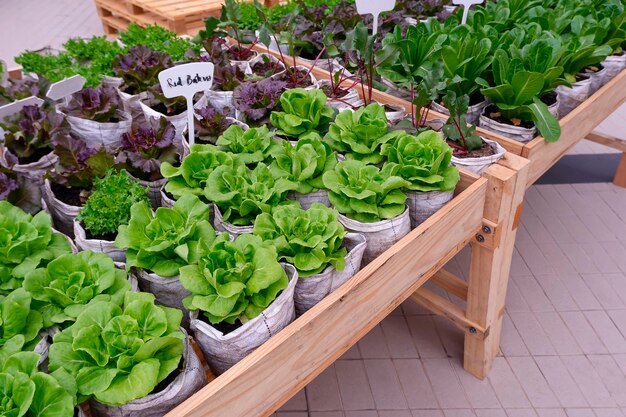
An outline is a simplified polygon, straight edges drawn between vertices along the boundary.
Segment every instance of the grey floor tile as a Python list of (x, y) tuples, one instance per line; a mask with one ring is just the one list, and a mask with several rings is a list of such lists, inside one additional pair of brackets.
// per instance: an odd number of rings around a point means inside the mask
[(514, 325), (509, 315), (505, 314), (503, 318), (503, 325), (501, 339), (501, 349), (505, 356), (526, 356), (530, 354), (520, 335)]
[(378, 325), (373, 328), (369, 333), (358, 342), (358, 346), (362, 358), (366, 359), (387, 358), (390, 356), (386, 340), (381, 327)]
[(407, 319), (410, 330), (420, 358), (445, 358), (447, 355), (435, 327), (433, 316), (408, 316)]
[(607, 349), (602, 343), (592, 327), (587, 320), (582, 311), (575, 311), (573, 312), (560, 312), (561, 317), (568, 327), (573, 336), (583, 351), (583, 353), (590, 354), (598, 354), (607, 353)]
[(506, 411), (508, 417), (537, 417), (537, 415), (536, 411), (532, 408), (507, 408)]
[(308, 411), (307, 404), (307, 399), (305, 394), (305, 390), (301, 390), (279, 409), (279, 411)]
[(507, 417), (507, 415), (504, 409), (475, 409), (475, 414), (476, 412), (477, 417)]
[(398, 409), (408, 409), (402, 390), (398, 376), (393, 363), (391, 359), (370, 359), (364, 361), (367, 375), (377, 409), (391, 410)]
[(536, 313), (536, 317), (550, 340), (558, 355), (569, 355), (582, 354), (582, 350), (577, 343), (569, 329), (558, 312), (543, 312), (541, 313)]
[(513, 278), (517, 287), (523, 296), (531, 311), (554, 311), (554, 307), (537, 281), (533, 276), (528, 276), (522, 277)]
[(596, 332), (609, 353), (626, 353), (626, 340), (614, 323), (605, 311), (585, 311), (584, 314), (589, 322)]
[(626, 307), (619, 293), (616, 292), (611, 283), (604, 274), (581, 274), (581, 276), (596, 298), (600, 303), (604, 309), (617, 309)]
[(481, 380), (468, 373), (460, 366), (455, 369), (456, 371), (462, 386), (471, 405), (475, 409), (498, 409), (502, 407), (488, 378)]
[(346, 360), (340, 360), (335, 363), (335, 367), (338, 379), (340, 394), (344, 410), (370, 410), (375, 408), (375, 403), (369, 385), (365, 371), (364, 364), (360, 361)]
[(475, 412), (471, 409), (444, 409), (443, 412), (445, 417), (476, 417), (476, 416)]
[(411, 411), (409, 410), (378, 410), (378, 417), (412, 417)]
[(434, 409), (439, 408), (439, 406), (429, 380), (426, 375), (421, 361), (410, 359), (394, 359), (393, 362), (406, 400), (410, 409)]
[(597, 373), (587, 357), (583, 356), (563, 356), (562, 361), (565, 366), (576, 382), (588, 403), (592, 407), (614, 407), (616, 404), (611, 395), (605, 386), (603, 381)]
[(392, 316), (382, 321), (381, 325), (388, 348), (389, 353), (391, 358), (417, 358), (419, 357), (414, 343), (409, 330), (406, 318), (403, 316)]
[(339, 386), (337, 376), (335, 370), (335, 365), (332, 365), (324, 371), (313, 381), (307, 385), (306, 389), (309, 411), (325, 411), (342, 410), (342, 405), (339, 390)]
[(541, 371), (552, 390), (560, 401), (561, 406), (566, 407), (584, 407), (588, 405), (579, 387), (567, 370), (560, 357), (555, 356), (549, 357), (536, 357), (535, 360)]
[(539, 417), (567, 417), (566, 412), (565, 414), (565, 409), (561, 408), (539, 408), (535, 410), (537, 413)]
[(523, 340), (531, 355), (554, 355), (556, 352), (549, 339), (533, 313), (529, 312), (510, 312), (509, 314), (516, 328)]
[(443, 417), (443, 411), (439, 409), (412, 409), (411, 412), (413, 417)]
[(568, 417), (596, 417), (595, 414), (591, 408), (567, 408), (566, 411)]
[(494, 361), (492, 369), (488, 377), (493, 387), (500, 402), (505, 409), (510, 408), (526, 408), (532, 406), (505, 358), (501, 357), (497, 357)]
[(626, 407), (626, 374), (623, 373), (611, 355), (590, 355), (588, 357), (594, 369), (597, 373), (605, 386), (619, 407)]
[(508, 363), (516, 376), (533, 407), (540, 408), (558, 407), (560, 404), (556, 396), (552, 391), (540, 370), (532, 357), (512, 357), (507, 359)]
[(448, 359), (422, 359), (427, 375), (439, 404), (443, 409), (450, 408), (470, 408), (470, 405), (466, 397), (463, 389)]
[(314, 412), (310, 412), (308, 417), (346, 417), (343, 411), (314, 411)]
[(618, 408), (596, 408), (593, 410), (596, 416), (597, 417), (624, 417), (624, 415), (622, 411)]

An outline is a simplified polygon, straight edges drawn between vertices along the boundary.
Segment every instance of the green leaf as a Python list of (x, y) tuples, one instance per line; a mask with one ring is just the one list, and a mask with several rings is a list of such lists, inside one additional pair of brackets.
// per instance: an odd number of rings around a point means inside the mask
[(558, 121), (549, 111), (548, 106), (536, 97), (533, 103), (527, 106), (532, 113), (534, 122), (542, 136), (549, 142), (553, 142), (558, 140), (561, 134), (561, 129)]

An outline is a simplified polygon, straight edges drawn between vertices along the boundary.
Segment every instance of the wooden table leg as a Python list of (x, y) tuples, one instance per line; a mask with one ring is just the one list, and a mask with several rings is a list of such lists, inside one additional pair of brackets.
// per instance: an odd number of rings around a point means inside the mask
[(488, 191), (484, 217), (489, 221), (498, 225), (499, 243), (495, 248), (479, 244), (478, 241), (472, 244), (472, 252), (469, 279), (466, 315), (469, 321), (477, 323), (485, 332), (465, 332), (464, 366), (467, 371), (482, 379), (487, 375), (499, 350), (502, 321), (504, 311), (506, 294), (517, 229), (527, 182), (529, 169), (529, 162), (521, 158), (510, 156), (509, 161), (516, 165), (508, 168), (498, 165), (491, 167), (484, 175), (489, 181)]

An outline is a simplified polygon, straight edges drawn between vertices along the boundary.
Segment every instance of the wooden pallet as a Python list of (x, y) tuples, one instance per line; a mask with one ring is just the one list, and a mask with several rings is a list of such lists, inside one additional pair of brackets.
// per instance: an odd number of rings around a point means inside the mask
[[(95, 0), (96, 8), (101, 19), (105, 33), (115, 35), (118, 31), (125, 30), (132, 21), (142, 26), (157, 24), (181, 35), (185, 34), (192, 36), (196, 35), (204, 26), (203, 19), (209, 16), (219, 16), (222, 5), (222, 0)], [(265, 0), (266, 5), (274, 5), (277, 0)]]

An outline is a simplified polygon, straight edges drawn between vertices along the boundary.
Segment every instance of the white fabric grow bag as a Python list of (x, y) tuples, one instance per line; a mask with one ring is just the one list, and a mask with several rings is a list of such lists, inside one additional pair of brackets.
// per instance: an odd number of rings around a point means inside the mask
[(367, 245), (365, 236), (357, 233), (348, 233), (344, 238), (343, 246), (349, 251), (345, 259), (345, 268), (342, 272), (337, 271), (334, 267), (330, 266), (320, 273), (309, 277), (299, 277), (296, 286), (294, 294), (294, 302), (297, 315), (301, 315), (317, 304), (323, 299), (342, 285), (357, 273), (360, 269), (363, 256)]
[[(488, 100), (484, 100), (484, 101), (469, 107), (467, 112), (465, 116), (467, 123), (477, 125), (480, 117), (483, 113), (485, 109), (489, 104)], [(450, 114), (449, 110), (445, 107), (437, 102), (433, 101), (430, 106), (431, 109), (435, 111), (443, 114), (449, 116)]]
[[(359, 94), (357, 90), (352, 87), (345, 96), (337, 99), (332, 98), (328, 98), (327, 104), (332, 107), (340, 111), (358, 105), (361, 101)], [(328, 86), (331, 87), (332, 83), (328, 80), (320, 80), (318, 83), (318, 87)]]
[(321, 190), (321, 189), (308, 194), (303, 194), (296, 192), (290, 192), (286, 195), (288, 200), (294, 200), (300, 202), (302, 209), (307, 210), (310, 208), (313, 203), (320, 203), (330, 208), (331, 204), (328, 195), (328, 190)]
[(479, 175), (486, 171), (488, 167), (495, 163), (505, 155), (506, 151), (499, 143), (481, 137), (482, 140), (495, 148), (495, 154), (490, 156), (470, 158), (461, 158), (453, 156), (452, 159), (452, 164)]
[(524, 143), (529, 142), (537, 136), (537, 131), (536, 127), (528, 128), (501, 123), (487, 117), (484, 114), (480, 116), (479, 125), (481, 127), (509, 138)]
[(132, 120), (131, 114), (125, 111), (117, 110), (116, 115), (120, 122), (115, 123), (101, 123), (73, 116), (67, 116), (67, 120), (70, 125), (71, 131), (91, 147), (96, 148), (103, 146), (108, 149), (116, 149), (120, 147), (122, 134), (131, 132)]
[(159, 180), (155, 181), (145, 181), (135, 177), (129, 173), (128, 174), (131, 178), (139, 182), (142, 187), (148, 188), (148, 192), (147, 195), (154, 210), (162, 205), (161, 190), (167, 182), (167, 178), (163, 178)]
[(607, 82), (619, 74), (622, 70), (626, 69), (626, 53), (622, 55), (614, 55), (607, 57), (605, 61), (602, 62), (602, 66), (606, 69), (606, 80)]
[(392, 219), (371, 223), (363, 223), (349, 218), (341, 214), (339, 216), (339, 220), (344, 226), (349, 231), (363, 234), (367, 240), (367, 245), (363, 255), (362, 266), (366, 266), (368, 264), (396, 243), (411, 231), (411, 224), (408, 207), (401, 215)]
[(225, 335), (204, 321), (198, 319), (199, 311), (191, 312), (191, 328), (200, 348), (212, 371), (218, 375), (222, 374), (292, 322), (295, 317), (295, 312), (293, 296), (298, 277), (297, 272), (293, 266), (288, 264), (282, 264), (289, 279), (289, 284), (275, 300), (258, 316), (247, 322), (237, 329)]
[(408, 191), (406, 203), (409, 209), (411, 228), (415, 228), (422, 223), (440, 209), (452, 199), (454, 195), (454, 191), (431, 191), (427, 192), (413, 191)]
[(221, 212), (219, 208), (216, 204), (212, 204), (214, 217), (213, 222), (214, 227), (216, 232), (228, 232), (234, 239), (240, 235), (245, 234), (251, 234), (253, 231), (253, 226), (237, 226), (224, 221)]
[(175, 129), (175, 143), (179, 143), (182, 142), (183, 134), (187, 128), (187, 110), (175, 115), (171, 116), (167, 116), (153, 109), (142, 100), (139, 100), (139, 105), (145, 117), (148, 118), (159, 119), (163, 117), (173, 125)]
[(591, 95), (592, 82), (591, 78), (587, 78), (587, 79), (574, 83), (571, 88), (564, 86), (558, 86), (556, 90), (559, 98), (559, 113), (560, 117), (564, 117), (581, 104)]
[(161, 205), (162, 207), (171, 208), (173, 207), (176, 202), (176, 201), (170, 198), (166, 193), (163, 186), (160, 191)]
[(42, 190), (42, 199), (45, 204), (46, 211), (51, 215), (55, 228), (70, 237), (74, 237), (74, 220), (78, 215), (80, 207), (68, 205), (56, 198), (51, 188), (49, 180), (45, 178)]
[(126, 250), (116, 248), (113, 241), (102, 240), (98, 239), (88, 239), (86, 236), (86, 232), (80, 223), (80, 222), (74, 219), (73, 224), (74, 240), (77, 246), (81, 251), (90, 250), (90, 251), (103, 253), (111, 257), (114, 262), (125, 262), (126, 258)]
[(149, 395), (143, 398), (132, 401), (122, 406), (110, 406), (101, 404), (94, 400), (89, 400), (90, 409), (93, 417), (162, 417), (194, 394), (207, 384), (207, 377), (200, 359), (191, 345), (191, 338), (181, 329), (185, 335), (183, 358), (183, 365), (178, 376), (164, 390)]

